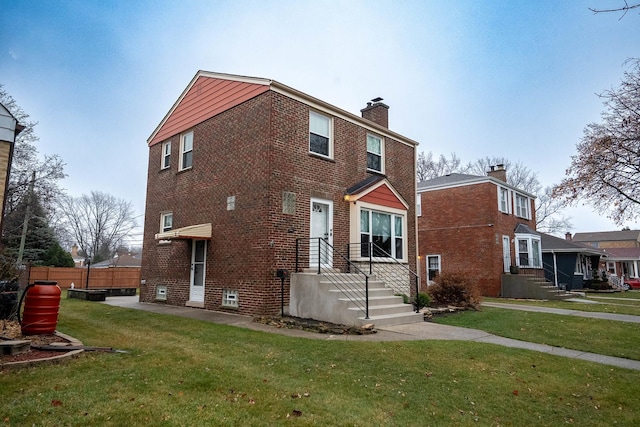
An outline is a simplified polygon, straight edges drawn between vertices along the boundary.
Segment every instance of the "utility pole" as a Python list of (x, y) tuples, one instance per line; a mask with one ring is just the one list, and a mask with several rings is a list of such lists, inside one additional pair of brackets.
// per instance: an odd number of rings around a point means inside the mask
[(31, 209), (36, 173), (37, 172), (33, 171), (32, 176), (27, 195), (27, 200), (21, 238), (17, 262), (18, 267), (21, 267), (28, 228), (28, 224), (30, 220), (31, 214)]

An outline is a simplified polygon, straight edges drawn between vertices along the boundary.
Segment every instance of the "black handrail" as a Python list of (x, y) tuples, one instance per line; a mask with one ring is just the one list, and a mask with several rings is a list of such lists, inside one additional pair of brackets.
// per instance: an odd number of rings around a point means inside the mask
[[(556, 279), (556, 274), (566, 280), (566, 284), (570, 286), (572, 283), (573, 277), (564, 272), (558, 270), (552, 265), (546, 262), (542, 261), (542, 265), (536, 266), (520, 266), (516, 264), (516, 260), (512, 258), (511, 267), (518, 267), (522, 274), (535, 277), (553, 285), (553, 286), (557, 287), (557, 291), (559, 294), (562, 290), (560, 284), (565, 282)], [(554, 280), (548, 280), (547, 275), (554, 278)]]
[[(359, 310), (363, 311), (365, 315), (365, 319), (369, 319), (369, 276), (356, 265), (352, 263), (349, 259), (338, 251), (323, 238), (298, 238), (296, 241), (296, 272), (301, 272), (305, 265), (316, 268), (315, 262), (317, 262), (317, 274), (321, 274), (341, 291)], [(329, 260), (330, 257), (332, 268), (323, 268), (322, 259)], [(362, 302), (362, 285), (364, 282), (364, 305)], [(308, 248), (306, 261), (305, 263), (304, 247)], [(348, 274), (337, 272), (341, 270)]]
[[(367, 242), (365, 243), (353, 243), (347, 244), (347, 253), (350, 260), (353, 258), (360, 260), (366, 260), (369, 267), (369, 275), (373, 274), (375, 265), (375, 269), (389, 276), (398, 276), (391, 269), (387, 268), (389, 264), (397, 266), (404, 270), (410, 276), (409, 285), (409, 292), (411, 295), (411, 280), (415, 285), (415, 301), (416, 313), (419, 313), (418, 297), (419, 293), (419, 276), (405, 264), (399, 261), (373, 242)], [(352, 257), (352, 251), (355, 247), (357, 251), (357, 256)], [(373, 262), (379, 260), (384, 262)]]

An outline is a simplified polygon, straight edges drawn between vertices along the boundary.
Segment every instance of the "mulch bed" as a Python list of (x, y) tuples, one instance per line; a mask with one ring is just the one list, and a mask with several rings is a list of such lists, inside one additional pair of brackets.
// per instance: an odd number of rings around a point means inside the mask
[[(37, 346), (49, 345), (53, 343), (69, 343), (68, 340), (55, 334), (29, 335), (23, 335), (18, 321), (0, 320), (0, 340), (23, 340), (30, 341), (31, 346)], [(41, 359), (45, 359), (60, 356), (61, 351), (51, 351), (35, 349), (32, 347), (28, 351), (19, 354), (9, 355), (0, 354), (0, 365), (7, 363), (29, 361)]]

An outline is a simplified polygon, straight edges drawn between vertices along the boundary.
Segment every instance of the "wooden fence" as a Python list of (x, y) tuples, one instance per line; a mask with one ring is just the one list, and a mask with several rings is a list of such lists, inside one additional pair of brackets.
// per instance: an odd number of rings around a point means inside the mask
[[(139, 267), (116, 267), (112, 268), (91, 268), (89, 272), (88, 289), (137, 288), (140, 286), (140, 279), (141, 275)], [(29, 284), (37, 280), (44, 281), (56, 281), (61, 289), (70, 289), (73, 282), (75, 289), (83, 289), (87, 288), (87, 268), (36, 267), (31, 267), (29, 274)]]

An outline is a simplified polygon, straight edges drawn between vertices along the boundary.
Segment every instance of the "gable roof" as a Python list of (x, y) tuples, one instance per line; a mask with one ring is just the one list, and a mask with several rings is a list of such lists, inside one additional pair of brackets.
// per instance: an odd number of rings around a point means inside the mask
[(427, 191), (431, 191), (457, 187), (468, 185), (472, 185), (484, 183), (492, 183), (499, 186), (505, 187), (532, 198), (536, 198), (536, 196), (519, 189), (503, 181), (491, 176), (484, 176), (456, 173), (453, 173), (420, 182), (417, 185), (417, 189), (418, 193)]
[(100, 262), (93, 264), (91, 264), (91, 268), (98, 268), (121, 267), (141, 267), (141, 258), (137, 257), (127, 254), (123, 254), (119, 256), (115, 256), (111, 259)]
[(640, 230), (620, 230), (618, 231), (592, 232), (576, 233), (573, 237), (573, 241), (584, 242), (618, 241), (640, 241)]
[(394, 132), (387, 128), (353, 114), (271, 79), (216, 73), (199, 70), (181, 94), (168, 112), (147, 140), (149, 146), (155, 145), (200, 123), (267, 91), (273, 91), (284, 95), (308, 105), (319, 111), (341, 118), (384, 136), (394, 139), (402, 143), (413, 147), (418, 145), (417, 142)]
[(407, 210), (409, 206), (402, 196), (395, 190), (385, 177), (377, 175), (373, 175), (348, 188), (345, 192), (345, 199), (351, 202), (359, 201), (403, 210)]

